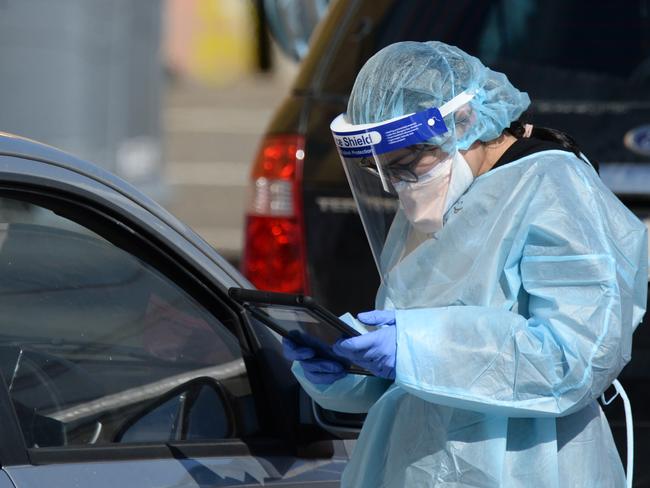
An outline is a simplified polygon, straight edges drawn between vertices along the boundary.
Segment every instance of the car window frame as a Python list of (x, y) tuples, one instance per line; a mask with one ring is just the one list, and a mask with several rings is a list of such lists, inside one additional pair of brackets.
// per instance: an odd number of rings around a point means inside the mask
[[(232, 302), (206, 278), (203, 273), (190, 263), (185, 258), (168, 247), (149, 230), (128, 219), (128, 215), (115, 211), (111, 207), (69, 192), (54, 189), (37, 184), (9, 182), (0, 182), (0, 196), (23, 201), (54, 211), (61, 208), (81, 210), (84, 215), (71, 217), (69, 210), (63, 213), (64, 217), (94, 232), (112, 244), (147, 263), (193, 298), (210, 314), (219, 320), (238, 339), (255, 407), (255, 416), (259, 425), (260, 435), (245, 438), (230, 438), (205, 441), (152, 442), (125, 444), (27, 448), (5, 381), (0, 386), (0, 414), (4, 414), (0, 422), (4, 435), (0, 447), (0, 466), (11, 466), (28, 464), (37, 465), (74, 462), (143, 459), (173, 459), (196, 456), (236, 456), (249, 455), (253, 452), (280, 454), (289, 453), (288, 447), (281, 439), (264, 437), (264, 416), (260, 412), (260, 405), (266, 401), (264, 389), (256, 385), (259, 374), (256, 370), (250, 333), (247, 329), (246, 321)], [(109, 237), (105, 232), (109, 226), (116, 232)], [(230, 316), (227, 322), (223, 320), (223, 312)], [(138, 246), (132, 244), (133, 240), (137, 240)], [(115, 241), (118, 234), (121, 242)]]

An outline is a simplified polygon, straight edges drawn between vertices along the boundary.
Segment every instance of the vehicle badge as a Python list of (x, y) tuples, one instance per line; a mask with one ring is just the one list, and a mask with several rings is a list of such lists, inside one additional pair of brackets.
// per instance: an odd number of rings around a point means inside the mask
[(646, 124), (629, 130), (625, 135), (623, 141), (626, 148), (638, 155), (650, 157), (650, 124)]

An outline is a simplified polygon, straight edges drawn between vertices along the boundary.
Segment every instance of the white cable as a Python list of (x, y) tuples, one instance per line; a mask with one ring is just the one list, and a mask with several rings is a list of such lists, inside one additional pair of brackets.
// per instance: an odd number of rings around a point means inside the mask
[(624, 389), (619, 381), (615, 379), (612, 384), (616, 390), (616, 394), (608, 400), (606, 400), (604, 394), (600, 397), (604, 405), (608, 405), (616, 398), (620, 395), (624, 405), (626, 428), (627, 452), (626, 481), (626, 488), (632, 488), (633, 478), (634, 452), (634, 442), (633, 419), (631, 405), (630, 401)]

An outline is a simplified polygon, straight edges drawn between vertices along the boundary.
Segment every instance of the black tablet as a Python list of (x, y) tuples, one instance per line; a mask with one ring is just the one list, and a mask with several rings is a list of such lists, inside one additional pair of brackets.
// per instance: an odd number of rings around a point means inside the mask
[(256, 317), (273, 330), (299, 344), (316, 349), (321, 356), (328, 357), (344, 364), (349, 372), (357, 374), (373, 374), (368, 371), (353, 364), (333, 353), (332, 347), (337, 340), (361, 335), (359, 332), (319, 305), (309, 296), (271, 292), (233, 287), (229, 289), (229, 296), (244, 306)]

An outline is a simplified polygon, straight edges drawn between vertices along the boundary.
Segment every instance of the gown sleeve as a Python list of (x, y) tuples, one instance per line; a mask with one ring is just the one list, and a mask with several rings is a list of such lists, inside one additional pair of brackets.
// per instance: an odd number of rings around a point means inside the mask
[(349, 374), (343, 378), (336, 381), (330, 385), (315, 385), (306, 379), (298, 361), (293, 363), (292, 372), (308, 395), (318, 404), (325, 409), (348, 413), (367, 413), (372, 406), (384, 393), (393, 382), (378, 377), (353, 374)]
[(418, 397), (437, 404), (513, 417), (562, 416), (581, 409), (603, 392), (630, 359), (632, 334), (645, 312), (647, 288), (647, 229), (596, 178), (565, 165), (559, 165), (540, 180), (523, 218), (521, 244), (516, 253), (515, 269), (521, 284), (522, 306), (516, 311), (480, 306), (460, 306), (396, 310), (397, 338), (396, 384)]

